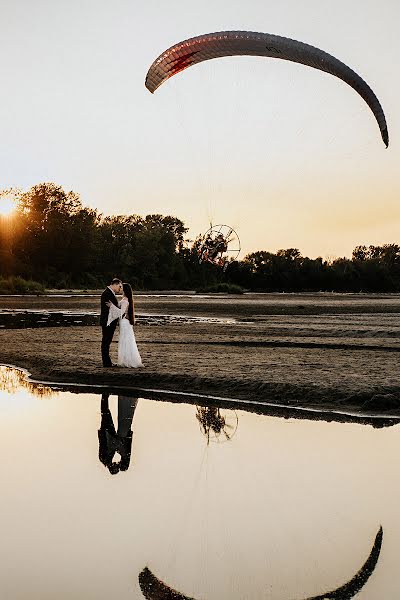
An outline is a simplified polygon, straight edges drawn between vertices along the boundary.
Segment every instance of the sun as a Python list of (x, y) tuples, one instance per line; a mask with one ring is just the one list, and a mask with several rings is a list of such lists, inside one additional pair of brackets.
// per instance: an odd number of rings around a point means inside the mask
[(0, 216), (10, 216), (16, 209), (16, 203), (14, 199), (8, 198), (4, 198), (0, 197)]

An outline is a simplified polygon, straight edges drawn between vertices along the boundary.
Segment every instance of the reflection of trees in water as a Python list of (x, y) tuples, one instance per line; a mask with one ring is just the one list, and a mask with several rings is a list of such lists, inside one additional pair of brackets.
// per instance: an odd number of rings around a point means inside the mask
[[(383, 531), (381, 526), (375, 538), (372, 549), (368, 558), (364, 564), (351, 580), (342, 586), (336, 589), (317, 596), (310, 597), (304, 600), (349, 600), (355, 596), (364, 586), (374, 571), (380, 555), (383, 537)], [(139, 575), (139, 581), (140, 587), (144, 596), (147, 600), (195, 600), (174, 590), (159, 579), (146, 567), (142, 571)]]
[(211, 441), (219, 443), (230, 440), (236, 432), (238, 424), (238, 417), (236, 411), (232, 410), (227, 410), (212, 406), (208, 407), (200, 406), (196, 406), (196, 417), (199, 422), (201, 432), (207, 437), (207, 445)]
[(27, 378), (25, 373), (16, 368), (5, 366), (0, 366), (0, 391), (4, 391), (12, 395), (22, 389), (29, 391), (33, 396), (40, 397), (50, 397), (58, 393), (51, 388), (42, 384), (30, 382)]

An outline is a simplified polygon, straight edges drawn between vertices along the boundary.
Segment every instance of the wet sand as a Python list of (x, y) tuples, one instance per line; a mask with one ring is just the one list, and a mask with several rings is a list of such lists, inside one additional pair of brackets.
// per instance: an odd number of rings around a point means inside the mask
[[(138, 322), (135, 331), (145, 368), (137, 370), (118, 368), (106, 369), (101, 366), (100, 355), (101, 328), (96, 325), (50, 328), (0, 329), (0, 362), (26, 368), (34, 378), (49, 381), (163, 389), (175, 391), (209, 394), (224, 397), (344, 410), (364, 410), (400, 414), (400, 295), (294, 294), (252, 294), (239, 296), (207, 296), (138, 295), (136, 299)], [(87, 297), (0, 297), (0, 309), (98, 311), (99, 298), (95, 296)], [(144, 314), (186, 316), (181, 322), (142, 318)], [(118, 333), (115, 334), (111, 352), (116, 361)], [(191, 320), (190, 317), (202, 317), (207, 320)]]

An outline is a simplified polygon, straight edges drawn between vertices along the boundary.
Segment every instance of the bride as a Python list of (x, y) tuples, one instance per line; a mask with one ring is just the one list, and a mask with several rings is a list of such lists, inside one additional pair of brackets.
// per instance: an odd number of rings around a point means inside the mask
[(109, 305), (109, 312), (107, 326), (113, 321), (118, 318), (119, 322), (118, 365), (120, 366), (137, 368), (143, 366), (137, 346), (133, 329), (134, 319), (133, 293), (130, 284), (123, 283), (123, 296), (120, 303), (119, 308), (110, 302)]

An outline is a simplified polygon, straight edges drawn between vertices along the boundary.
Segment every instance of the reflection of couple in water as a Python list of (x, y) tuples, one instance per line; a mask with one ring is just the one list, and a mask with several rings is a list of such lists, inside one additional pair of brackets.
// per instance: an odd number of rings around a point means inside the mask
[[(122, 396), (118, 395), (118, 425), (116, 430), (108, 402), (110, 395), (106, 393), (102, 395), (101, 404), (101, 425), (98, 432), (99, 444), (99, 460), (107, 467), (111, 474), (116, 474), (120, 471), (124, 471), (128, 470), (131, 458), (132, 440), (132, 433), (131, 426), (138, 399), (136, 397)], [(114, 462), (114, 458), (117, 453), (120, 457), (119, 462)]]

